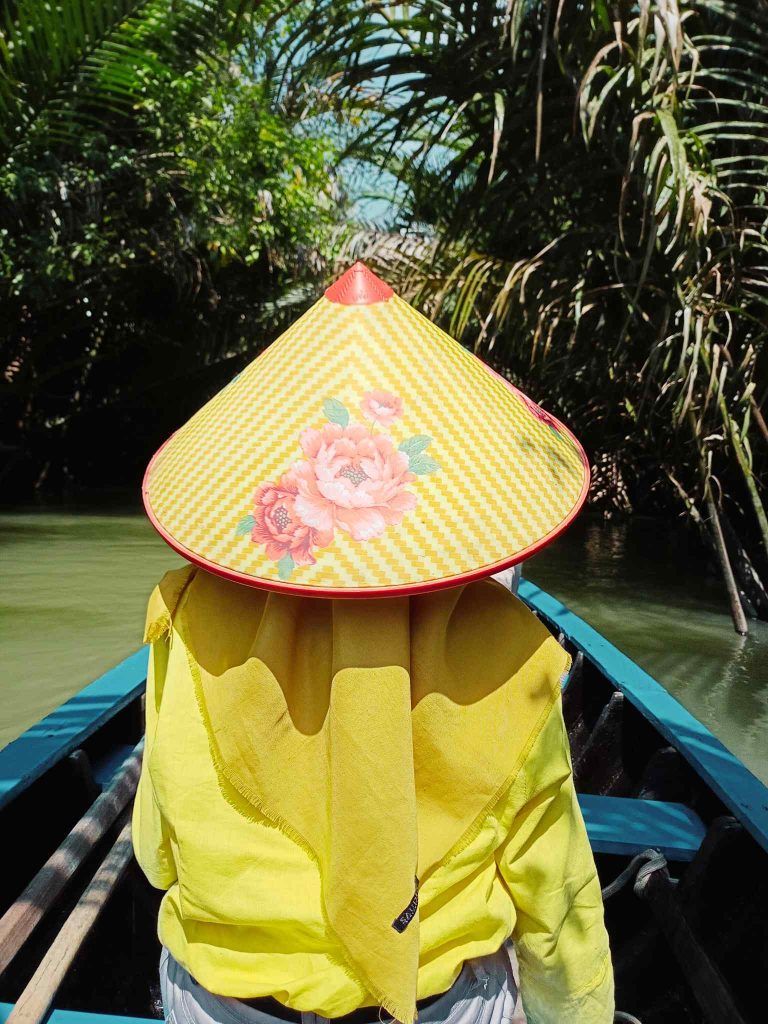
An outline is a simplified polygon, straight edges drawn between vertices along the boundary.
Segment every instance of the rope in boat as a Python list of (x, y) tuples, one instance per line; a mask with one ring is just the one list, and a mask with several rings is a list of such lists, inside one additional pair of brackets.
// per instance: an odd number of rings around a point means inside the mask
[[(650, 848), (632, 858), (626, 868), (610, 883), (602, 889), (602, 897), (604, 901), (615, 895), (634, 880), (633, 888), (635, 892), (639, 894), (645, 886), (651, 874), (666, 867), (667, 861), (663, 854), (658, 850)], [(614, 1024), (643, 1024), (638, 1018), (626, 1011), (614, 1011)]]
[(628, 883), (634, 879), (634, 891), (639, 894), (644, 887), (649, 876), (656, 871), (666, 867), (667, 863), (666, 859), (662, 853), (656, 849), (649, 848), (632, 858), (626, 868), (610, 883), (602, 889), (602, 897), (604, 901), (608, 899), (624, 888)]

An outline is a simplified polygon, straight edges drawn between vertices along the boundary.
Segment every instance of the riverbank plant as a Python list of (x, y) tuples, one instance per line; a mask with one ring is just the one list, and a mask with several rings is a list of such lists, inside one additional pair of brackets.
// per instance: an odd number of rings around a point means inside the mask
[(198, 0), (64, 0), (54, 5), (17, 0), (0, 15), (0, 244), (3, 388), (0, 427), (6, 495), (83, 483), (122, 483), (135, 476), (144, 455), (293, 316), (327, 266), (346, 207), (336, 168), (343, 162), (382, 176), (390, 202), (372, 230), (350, 226), (345, 256), (367, 258), (416, 304), (573, 426), (587, 446), (593, 465), (592, 507), (608, 515), (632, 511), (687, 515), (700, 526), (745, 608), (768, 614), (768, 521), (765, 510), (768, 430), (763, 413), (766, 349), (766, 166), (768, 162), (768, 5), (705, 0), (463, 2), (426, 0), (403, 4), (340, 0), (296, 4)]
[(305, 90), (300, 94), (283, 81), (279, 94), (269, 71), (274, 49), (302, 16), (302, 4), (284, 14), (282, 5), (170, 0), (63, 0), (51, 5), (19, 0), (0, 14), (0, 356), (2, 360), (1, 432), (3, 496), (10, 501), (41, 491), (123, 484), (137, 480), (147, 455), (297, 314), (322, 271), (343, 200), (335, 172), (336, 148)]
[(591, 453), (594, 471), (592, 505), (605, 511), (681, 511), (698, 522), (714, 543), (721, 529), (726, 541), (718, 556), (726, 575), (733, 569), (746, 607), (768, 613), (764, 584), (768, 576), (768, 525), (764, 504), (768, 431), (760, 406), (765, 396), (767, 261), (766, 232), (766, 171), (768, 167), (768, 6), (761, 0), (749, 6), (720, 0), (563, 3), (552, 0), (514, 0), (500, 4), (431, 0), (396, 5), (320, 0), (299, 42), (325, 73), (329, 99), (346, 119), (350, 106), (365, 120), (353, 146), (357, 155), (396, 178), (400, 205), (387, 224), (353, 237), (349, 253), (376, 261), (418, 305), (573, 426)]

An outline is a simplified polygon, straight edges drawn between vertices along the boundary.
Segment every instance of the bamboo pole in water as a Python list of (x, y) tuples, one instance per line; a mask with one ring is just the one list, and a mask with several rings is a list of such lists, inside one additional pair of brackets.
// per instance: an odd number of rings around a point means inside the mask
[(6, 1024), (42, 1024), (50, 1010), (57, 992), (88, 934), (104, 908), (130, 862), (132, 856), (131, 825), (127, 819), (118, 838), (59, 932), (7, 1019)]
[[(727, 590), (734, 629), (739, 635), (746, 636), (748, 632), (748, 625), (730, 561), (716, 504), (712, 495), (711, 482), (705, 456), (701, 448), (699, 448), (698, 455), (705, 490), (704, 495), (711, 531)], [(688, 417), (692, 437), (696, 439), (697, 433), (693, 410), (689, 406)], [(675, 482), (681, 491), (680, 485)]]
[(144, 742), (142, 738), (123, 764), (108, 788), (98, 797), (0, 920), (0, 975), (6, 969), (40, 922), (54, 906), (57, 898), (88, 856), (118, 818), (136, 791), (139, 776)]
[(706, 498), (707, 509), (716, 547), (727, 589), (731, 608), (731, 614), (735, 630), (739, 635), (746, 636), (748, 632), (748, 626), (725, 543), (723, 532), (716, 506), (712, 496), (709, 492)]

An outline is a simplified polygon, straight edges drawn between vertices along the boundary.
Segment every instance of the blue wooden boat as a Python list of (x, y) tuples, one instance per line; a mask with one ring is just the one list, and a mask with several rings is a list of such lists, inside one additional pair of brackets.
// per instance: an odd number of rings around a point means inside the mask
[[(649, 675), (553, 597), (523, 579), (519, 594), (573, 655), (572, 671), (564, 686), (564, 706), (579, 797), (604, 888), (617, 983), (618, 1020), (651, 1024), (763, 1024), (768, 1018), (768, 789)], [(157, 978), (158, 947), (154, 927), (160, 895), (151, 890), (131, 858), (127, 819), (139, 768), (147, 654), (137, 651), (0, 752), (0, 832), (3, 854), (0, 899), (0, 1022), (12, 1017), (14, 1024), (134, 1024), (161, 1016)]]

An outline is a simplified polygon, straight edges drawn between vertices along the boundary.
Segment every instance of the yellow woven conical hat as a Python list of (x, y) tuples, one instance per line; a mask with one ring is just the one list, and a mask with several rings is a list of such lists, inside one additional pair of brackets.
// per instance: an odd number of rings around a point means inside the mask
[(333, 597), (416, 593), (470, 581), (522, 561), (554, 539), (578, 513), (587, 493), (590, 469), (582, 448), (565, 427), (392, 292), (388, 286), (359, 263), (344, 274), (301, 318), (181, 427), (154, 456), (144, 477), (144, 503), (152, 522), (169, 544), (189, 560), (229, 579), (274, 590)]

